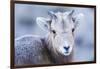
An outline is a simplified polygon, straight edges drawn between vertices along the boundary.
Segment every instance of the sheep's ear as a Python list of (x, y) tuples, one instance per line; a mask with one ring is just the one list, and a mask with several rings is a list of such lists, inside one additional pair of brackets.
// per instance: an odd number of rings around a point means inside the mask
[(36, 21), (39, 27), (45, 31), (49, 31), (50, 30), (50, 26), (51, 20), (48, 18), (40, 17), (38, 17), (37, 16)]
[(84, 14), (82, 13), (78, 13), (80, 14), (77, 14), (73, 16), (72, 15), (72, 20), (74, 23), (75, 29), (79, 24), (80, 23), (84, 20)]

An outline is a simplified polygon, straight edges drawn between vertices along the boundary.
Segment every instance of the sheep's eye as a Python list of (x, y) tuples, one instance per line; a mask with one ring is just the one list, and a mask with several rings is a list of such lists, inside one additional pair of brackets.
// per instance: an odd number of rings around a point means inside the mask
[(72, 18), (72, 21), (75, 22), (75, 20), (76, 19)]
[(73, 27), (72, 31), (73, 33), (75, 29)]
[(51, 31), (55, 34), (56, 34), (56, 31), (54, 30)]

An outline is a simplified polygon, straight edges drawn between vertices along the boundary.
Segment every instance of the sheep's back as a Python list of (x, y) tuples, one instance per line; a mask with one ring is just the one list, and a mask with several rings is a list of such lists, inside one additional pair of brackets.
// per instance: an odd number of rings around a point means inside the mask
[(47, 64), (51, 63), (49, 59), (48, 54), (45, 47), (42, 42), (41, 39), (42, 38), (31, 36), (26, 36), (15, 40), (15, 64), (17, 65), (32, 64)]

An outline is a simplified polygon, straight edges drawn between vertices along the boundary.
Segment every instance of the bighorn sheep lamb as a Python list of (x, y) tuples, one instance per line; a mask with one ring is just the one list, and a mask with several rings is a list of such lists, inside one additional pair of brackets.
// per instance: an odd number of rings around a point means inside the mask
[(55, 64), (53, 63), (61, 64), (71, 62), (73, 55), (72, 50), (73, 52), (74, 40), (74, 31), (76, 27), (79, 20), (79, 18), (80, 14), (76, 15), (73, 15), (74, 10), (70, 11), (64, 12), (57, 12), (55, 13), (51, 11), (52, 12), (49, 12), (50, 17), (46, 18), (42, 17), (37, 17), (36, 21), (37, 23), (42, 29), (47, 30), (48, 34), (46, 36), (42, 37), (40, 37), (32, 35), (26, 35), (15, 39), (15, 65), (19, 65), (32, 64)]

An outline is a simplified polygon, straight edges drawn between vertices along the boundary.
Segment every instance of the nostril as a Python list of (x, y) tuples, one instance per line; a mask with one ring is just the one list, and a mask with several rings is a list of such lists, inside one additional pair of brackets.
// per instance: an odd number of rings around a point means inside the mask
[(68, 45), (68, 47), (64, 47), (65, 50), (68, 51), (69, 47)]

